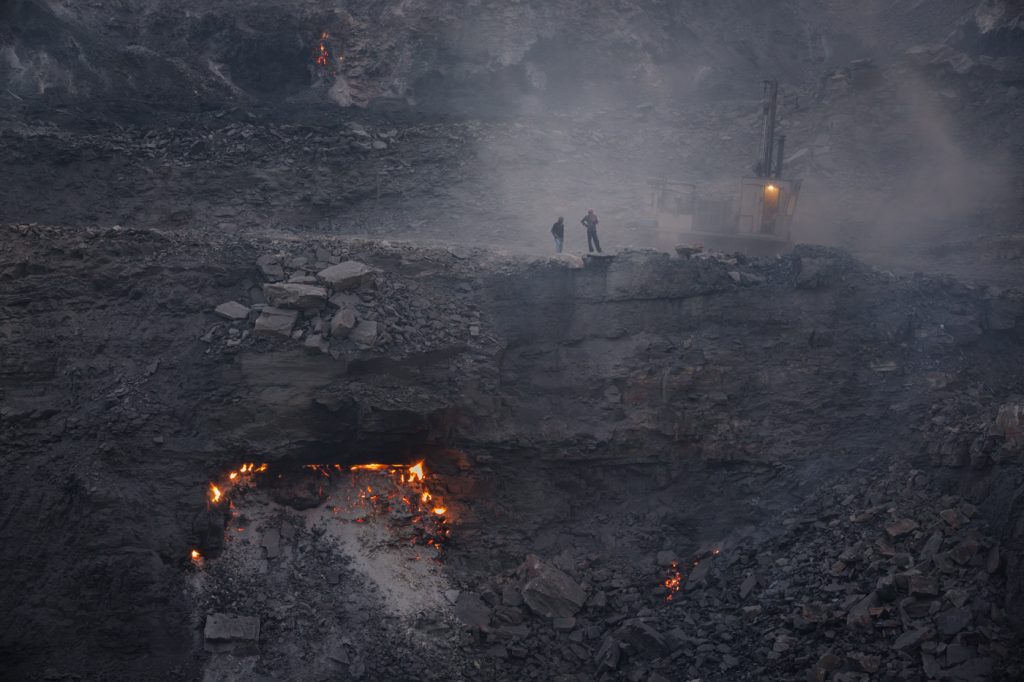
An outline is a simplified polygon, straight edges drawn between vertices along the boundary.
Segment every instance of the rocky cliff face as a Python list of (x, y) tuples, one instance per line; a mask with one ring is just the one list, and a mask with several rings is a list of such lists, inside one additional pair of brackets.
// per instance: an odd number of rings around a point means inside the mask
[[(5, 580), (3, 650), (19, 671), (46, 656), (102, 651), (130, 666), (147, 652), (174, 660), (193, 646), (182, 585), (190, 547), (216, 557), (225, 521), (207, 511), (208, 482), (242, 461), (348, 464), (426, 458), (466, 513), (463, 539), (450, 550), (452, 576), (513, 567), (525, 552), (557, 541), (560, 533), (615, 533), (614, 518), (586, 532), (611, 505), (673, 525), (665, 543), (683, 555), (701, 541), (762, 523), (834, 474), (890, 454), (934, 470), (934, 481), (992, 511), (1007, 556), (1020, 551), (1018, 458), (988, 431), (999, 405), (1018, 394), (1024, 298), (1014, 291), (982, 290), (945, 277), (902, 277), (870, 269), (839, 251), (807, 246), (774, 260), (702, 253), (688, 259), (648, 251), (585, 259), (509, 257), (483, 250), (431, 248), (379, 241), (226, 239), (209, 243), (149, 230), (86, 230), (8, 224), (3, 232), (3, 477), (3, 560)], [(317, 274), (334, 262), (355, 260), (371, 268), (353, 287), (310, 298), (275, 339), (259, 336), (257, 318), (268, 313), (265, 285), (278, 282), (317, 288)], [(347, 309), (362, 332), (329, 332), (334, 317)], [(611, 543), (608, 556), (625, 556), (645, 545), (640, 537)], [(1020, 585), (1019, 562), (1008, 563), (1011, 585)], [(1011, 614), (1021, 595), (1013, 587), (1006, 608)]]
[[(784, 81), (806, 84), (808, 64), (892, 55), (917, 43), (941, 43), (956, 29), (963, 44), (985, 46), (1019, 35), (1019, 16), (1006, 3), (947, 3), (939, 7), (899, 1), (874, 10), (792, 1), (767, 6), (759, 2), (677, 3), (631, 0), (614, 4), (582, 1), (554, 3), (537, 0), (509, 3), (474, 0), (358, 2), (191, 3), (136, 0), (93, 6), (70, 2), (32, 0), (5, 4), (0, 40), (0, 81), (9, 96), (88, 106), (100, 110), (134, 105), (190, 111), (268, 98), (340, 105), (418, 106), (445, 113), (530, 111), (542, 104), (564, 104), (587, 99), (596, 104), (626, 95), (648, 101), (672, 90), (721, 97), (752, 93), (758, 76), (770, 73)], [(605, 92), (594, 94), (583, 85), (600, 83)]]

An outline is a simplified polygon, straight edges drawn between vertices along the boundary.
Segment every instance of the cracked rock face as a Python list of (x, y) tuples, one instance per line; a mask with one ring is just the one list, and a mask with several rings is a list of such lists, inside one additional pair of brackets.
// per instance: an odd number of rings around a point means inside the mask
[[(514, 3), (388, 0), (380, 3), (304, 3), (168, 2), (164, 0), (135, 0), (116, 6), (87, 6), (72, 2), (24, 2), (4, 8), (0, 83), (12, 97), (27, 99), (43, 94), (52, 105), (82, 104), (116, 95), (144, 104), (158, 100), (182, 111), (269, 98), (312, 104), (487, 110), (528, 110), (538, 101), (565, 101), (581, 95), (580, 82), (597, 79), (645, 101), (662, 85), (702, 89), (712, 95), (734, 94), (734, 81), (757, 79), (757, 68), (800, 79), (806, 71), (802, 62), (827, 59), (843, 62), (884, 51), (913, 49), (920, 66), (948, 59), (958, 74), (985, 68), (996, 76), (1008, 67), (993, 59), (971, 59), (962, 51), (1015, 29), (1013, 14), (977, 1), (951, 10), (927, 11), (910, 2), (896, 2), (872, 14), (837, 8), (809, 10), (796, 2), (777, 3), (770, 11), (751, 1), (728, 7), (698, 3), (665, 3), (631, 0), (595, 9), (581, 0), (559, 3), (531, 0)], [(858, 87), (878, 72), (861, 68), (848, 78)], [(959, 44), (938, 46), (958, 24), (961, 28)], [(860, 35), (886, 35), (877, 45), (865, 45)], [(773, 24), (774, 40), (764, 34), (765, 21)], [(747, 36), (737, 41), (720, 39), (726, 34)], [(388, 145), (382, 140), (367, 140), (367, 146)], [(202, 154), (202, 144), (195, 142), (191, 151)]]

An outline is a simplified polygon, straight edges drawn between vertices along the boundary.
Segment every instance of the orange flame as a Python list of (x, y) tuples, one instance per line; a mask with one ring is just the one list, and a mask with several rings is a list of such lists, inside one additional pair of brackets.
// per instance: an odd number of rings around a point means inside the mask
[(446, 508), (440, 507), (438, 507), (433, 509), (433, 513), (437, 515), (442, 515), (446, 512)]
[(669, 591), (667, 598), (668, 600), (672, 600), (674, 594), (680, 589), (682, 574), (674, 563), (668, 571), (668, 578), (664, 584)]
[(426, 502), (433, 498), (432, 497), (429, 492), (423, 492), (421, 496), (421, 501)]
[(422, 466), (423, 462), (421, 462), (411, 467), (410, 467), (409, 471), (411, 475), (422, 481), (424, 477)]
[(321, 40), (319, 46), (314, 52), (314, 56), (318, 65), (325, 65), (328, 63), (329, 53), (324, 42), (326, 39), (330, 37), (327, 32), (322, 32)]
[(221, 498), (222, 493), (215, 485), (211, 484), (211, 490), (213, 494), (213, 501), (216, 502)]
[(200, 558), (199, 552), (196, 550), (192, 550), (191, 555), (192, 559), (195, 560), (199, 558)]
[(236, 472), (232, 472), (229, 477), (233, 480), (234, 479), (236, 478), (238, 474)]

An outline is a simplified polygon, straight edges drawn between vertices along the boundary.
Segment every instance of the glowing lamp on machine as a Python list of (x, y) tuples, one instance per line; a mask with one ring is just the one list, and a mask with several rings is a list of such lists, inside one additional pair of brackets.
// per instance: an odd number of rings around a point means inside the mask
[(774, 185), (771, 185), (771, 184), (766, 187), (767, 190), (772, 191), (775, 189)]

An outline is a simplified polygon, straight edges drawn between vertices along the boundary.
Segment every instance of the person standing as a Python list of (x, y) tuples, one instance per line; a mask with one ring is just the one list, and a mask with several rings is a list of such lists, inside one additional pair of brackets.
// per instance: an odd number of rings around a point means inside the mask
[(557, 221), (551, 228), (551, 232), (554, 237), (556, 248), (556, 253), (562, 253), (564, 237), (564, 217), (559, 217)]
[(588, 250), (592, 253), (596, 249), (597, 253), (602, 253), (596, 230), (599, 221), (596, 216), (593, 209), (589, 209), (587, 215), (580, 222), (585, 226), (587, 231)]

